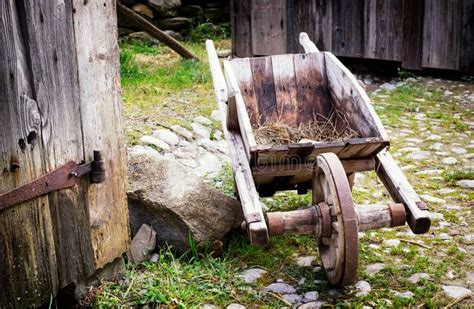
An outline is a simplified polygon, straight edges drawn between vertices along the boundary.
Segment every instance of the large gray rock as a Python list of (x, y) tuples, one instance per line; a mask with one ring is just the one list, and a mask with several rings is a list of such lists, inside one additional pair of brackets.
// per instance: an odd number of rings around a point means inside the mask
[(165, 15), (166, 17), (168, 11), (171, 11), (175, 9), (181, 5), (181, 0), (148, 0), (148, 4), (158, 13), (161, 15)]
[(130, 223), (133, 236), (140, 226), (145, 223), (153, 227), (156, 232), (158, 246), (170, 245), (176, 253), (182, 253), (189, 249), (189, 233), (197, 243), (221, 239), (232, 229), (241, 225), (243, 217), (240, 205), (236, 199), (229, 197), (205, 183), (190, 169), (182, 165), (177, 161), (140, 153), (133, 153), (129, 156), (128, 169), (128, 181), (127, 192), (130, 216)]

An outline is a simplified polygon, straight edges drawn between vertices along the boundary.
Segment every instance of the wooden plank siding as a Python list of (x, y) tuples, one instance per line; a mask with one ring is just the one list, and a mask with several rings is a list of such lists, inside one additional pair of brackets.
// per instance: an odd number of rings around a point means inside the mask
[[(266, 0), (241, 0), (238, 5), (234, 5), (232, 30), (233, 54), (239, 57), (246, 57), (303, 52), (298, 42), (298, 34), (305, 31), (321, 51), (332, 51), (337, 56), (384, 60), (400, 62), (402, 68), (418, 70), (434, 68), (439, 69), (457, 70), (470, 73), (474, 72), (473, 21), (474, 17), (473, 12), (474, 1), (470, 0), (331, 0), (290, 0), (273, 2)], [(259, 17), (263, 7), (267, 12), (265, 16)], [(247, 31), (242, 35), (242, 24)], [(238, 10), (242, 12), (242, 8), (248, 8), (240, 15)], [(283, 24), (277, 25), (278, 20)]]
[[(122, 114), (115, 0), (92, 2), (77, 0), (0, 0), (0, 169), (0, 192), (5, 192), (36, 179), (70, 161), (78, 163), (92, 160), (93, 149), (102, 151), (107, 177), (104, 183), (91, 185), (87, 177), (82, 178), (78, 186), (36, 198), (0, 211), (0, 254), (3, 264), (0, 270), (0, 308), (37, 307), (48, 302), (58, 289), (80, 282), (125, 252), (129, 245), (128, 212), (125, 192), (125, 146), (121, 118)], [(16, 162), (20, 167), (11, 170), (11, 162)]]

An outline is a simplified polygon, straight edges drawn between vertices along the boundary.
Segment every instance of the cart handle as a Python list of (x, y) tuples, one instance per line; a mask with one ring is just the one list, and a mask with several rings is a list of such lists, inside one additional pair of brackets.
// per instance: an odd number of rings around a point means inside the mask
[(305, 32), (301, 32), (299, 36), (299, 40), (300, 46), (301, 44), (304, 49), (305, 53), (315, 53), (320, 52), (316, 45), (311, 41), (307, 33)]

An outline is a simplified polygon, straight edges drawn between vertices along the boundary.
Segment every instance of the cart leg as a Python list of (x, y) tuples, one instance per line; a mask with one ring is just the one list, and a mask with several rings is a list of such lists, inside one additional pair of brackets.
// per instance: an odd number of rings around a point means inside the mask
[(347, 173), (347, 178), (352, 192), (352, 190), (354, 185), (355, 173), (356, 172), (351, 172), (353, 173)]
[(376, 170), (377, 174), (389, 192), (393, 200), (397, 203), (403, 203), (407, 210), (407, 221), (413, 233), (418, 234), (425, 233), (430, 229), (431, 221), (427, 207), (410, 184), (400, 168), (388, 151), (384, 150), (375, 156), (376, 162)]

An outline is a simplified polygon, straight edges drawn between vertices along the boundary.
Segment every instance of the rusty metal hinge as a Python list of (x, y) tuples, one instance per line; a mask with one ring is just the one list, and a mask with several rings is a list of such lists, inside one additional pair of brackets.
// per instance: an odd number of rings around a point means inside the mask
[(36, 198), (43, 195), (63, 189), (71, 188), (79, 184), (81, 177), (87, 174), (89, 174), (90, 183), (100, 183), (105, 181), (105, 171), (104, 164), (101, 153), (100, 151), (93, 151), (93, 161), (88, 163), (78, 164), (73, 161), (68, 162), (62, 166), (44, 175), (37, 179), (6, 192), (0, 194), (0, 210), (2, 210), (23, 202)]

